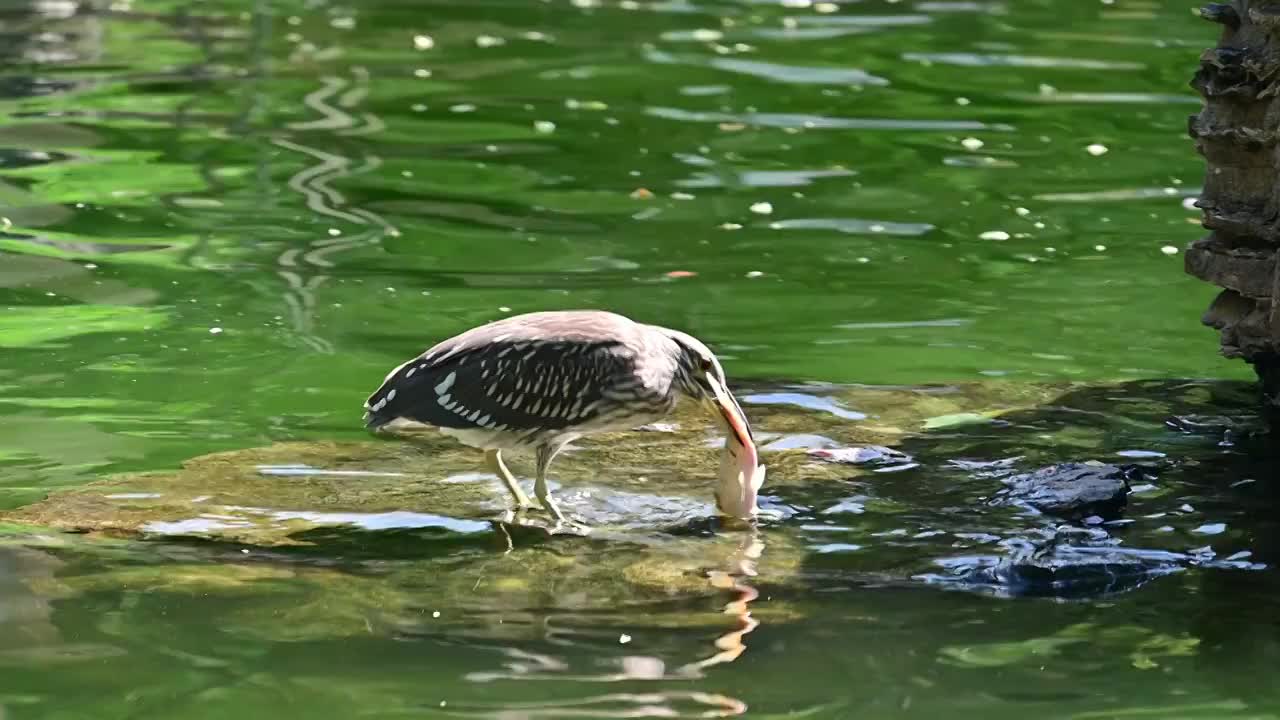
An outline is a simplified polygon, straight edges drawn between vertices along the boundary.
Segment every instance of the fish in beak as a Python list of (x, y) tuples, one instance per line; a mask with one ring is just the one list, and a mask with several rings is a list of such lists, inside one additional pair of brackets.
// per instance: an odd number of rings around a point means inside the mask
[(758, 492), (764, 481), (765, 468), (759, 464), (758, 452), (753, 439), (749, 422), (735, 398), (714, 376), (708, 374), (707, 379), (712, 392), (708, 398), (725, 425), (727, 432), (718, 475), (718, 484), (715, 494), (717, 506), (721, 513), (735, 519), (745, 520), (755, 517), (758, 511)]

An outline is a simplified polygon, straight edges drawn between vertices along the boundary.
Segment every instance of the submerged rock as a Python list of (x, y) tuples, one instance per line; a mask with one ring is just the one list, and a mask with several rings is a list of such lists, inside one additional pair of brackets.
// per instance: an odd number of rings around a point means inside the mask
[(1182, 571), (1191, 565), (1204, 563), (1208, 558), (1180, 552), (1121, 546), (1105, 529), (1062, 526), (1040, 528), (1003, 539), (997, 545), (1005, 550), (1004, 554), (976, 555), (936, 562), (948, 572), (922, 575), (917, 579), (962, 590), (979, 591), (1002, 596), (1023, 596), (1073, 598), (1094, 597), (1131, 591), (1156, 578)]
[[(46, 533), (50, 570), (8, 593), (24, 634), (44, 616), (46, 637), (0, 642), (0, 666), (6, 671), (39, 669), (58, 645), (56, 659), (98, 665), (119, 646), (145, 671), (154, 656), (185, 671), (195, 703), (223, 701), (242, 686), (280, 695), (271, 670), (320, 650), (404, 654), (405, 678), (372, 672), (359, 685), (337, 687), (325, 673), (292, 674), (293, 695), (342, 699), (354, 708), (387, 707), (401, 714), (581, 714), (595, 709), (578, 698), (580, 688), (696, 689), (738, 671), (721, 665), (745, 652), (749, 671), (788, 670), (779, 638), (819, 644), (837, 635), (866, 650), (843, 659), (844, 669), (882, 683), (894, 708), (903, 677), (934, 677), (941, 663), (1043, 672), (1044, 655), (1079, 642), (1088, 650), (1067, 659), (1087, 664), (1133, 651), (1133, 663), (1159, 663), (1167, 646), (1185, 655), (1192, 640), (1147, 631), (1118, 638), (1093, 624), (1062, 633), (1037, 603), (1007, 603), (1000, 623), (955, 622), (956, 610), (983, 605), (936, 598), (942, 588), (999, 595), (1085, 597), (1125, 591), (1178, 569), (1203, 564), (1205, 552), (1169, 552), (1213, 542), (1225, 556), (1248, 536), (1243, 520), (1174, 510), (1182, 503), (1213, 507), (1178, 485), (1175, 471), (1160, 481), (1167, 496), (1135, 495), (1130, 526), (1046, 528), (1054, 518), (981, 507), (1001, 479), (1064, 457), (1105, 457), (1099, 437), (1120, 447), (1170, 447), (1139, 441), (1162, 417), (1116, 433), (1105, 411), (1063, 414), (1062, 431), (1048, 432), (1042, 415), (1028, 411), (1004, 428), (981, 424), (920, 435), (921, 419), (949, 413), (985, 412), (1001, 403), (974, 390), (818, 390), (868, 417), (854, 422), (793, 405), (746, 406), (756, 429), (784, 439), (766, 454), (765, 509), (787, 506), (793, 515), (762, 521), (758, 532), (727, 531), (709, 515), (717, 452), (705, 443), (715, 434), (695, 418), (652, 431), (583, 440), (556, 462), (551, 479), (563, 507), (593, 527), (587, 538), (558, 538), (527, 525), (498, 522), (507, 498), (476, 452), (430, 432), (410, 442), (289, 443), (199, 457), (166, 472), (112, 476), (3, 515), (10, 521), (54, 526), (89, 534)], [(922, 621), (940, 631), (910, 633), (910, 652), (880, 653), (877, 642)], [(459, 676), (476, 701), (423, 689), (423, 678)], [(523, 687), (538, 698), (508, 712), (484, 701), (497, 690), (517, 699)], [(871, 474), (902, 460), (903, 448), (930, 468), (886, 477)], [(817, 458), (807, 450), (851, 448), (853, 465)], [(1214, 537), (1174, 532), (1228, 520), (1231, 531)], [(514, 452), (507, 462), (529, 487), (530, 458)], [(542, 690), (559, 686), (575, 696), (562, 712)], [(24, 571), (33, 561), (4, 562), (5, 528), (0, 524), (0, 569)], [(629, 714), (653, 714), (662, 707), (642, 692)], [(922, 593), (917, 573), (941, 568), (935, 585)], [(707, 714), (716, 708), (689, 706), (667, 714)], [(807, 713), (857, 714), (835, 705)], [(15, 548), (27, 552), (30, 538), (14, 538)], [(1049, 638), (1028, 642), (1028, 627)], [(1049, 528), (1062, 539), (1040, 544)], [(103, 533), (153, 541), (103, 539)], [(210, 632), (174, 632), (197, 624)], [(1100, 423), (1079, 431), (1080, 417)], [(954, 700), (943, 688), (936, 705)]]
[[(594, 600), (706, 592), (732, 574), (739, 536), (715, 523), (712, 497), (718, 452), (710, 441), (721, 439), (710, 420), (685, 406), (658, 429), (589, 437), (567, 448), (552, 470), (552, 489), (569, 515), (592, 529), (588, 538), (556, 539), (535, 525), (546, 521), (535, 513), (514, 523), (503, 521), (508, 502), (500, 483), (484, 469), (481, 454), (429, 429), (406, 428), (398, 437), (347, 442), (294, 442), (195, 457), (173, 471), (118, 475), (55, 493), (38, 502), (0, 514), (0, 522), (127, 538), (197, 538), (211, 540), (231, 556), (242, 551), (384, 561), (438, 555), (445, 559), (476, 552), (483, 558), (515, 547), (510, 557), (471, 576), (441, 568), (436, 583), (458, 579), (457, 593), (470, 592), (477, 584), (536, 603), (575, 602), (555, 589), (571, 579)], [(827, 398), (866, 419), (852, 420), (800, 403), (751, 403), (744, 392), (744, 404), (760, 437), (783, 438), (764, 457), (770, 476), (762, 489), (764, 556), (754, 561), (763, 582), (785, 586), (797, 581), (803, 561), (816, 551), (788, 520), (811, 513), (814, 497), (829, 498), (820, 508), (854, 496), (869, 522), (927, 500), (922, 495), (887, 503), (873, 484), (850, 497), (848, 482), (874, 472), (914, 466), (912, 455), (934, 453), (927, 433), (909, 432), (928, 418), (950, 414), (1023, 412), (1062, 390), (1047, 386), (969, 386), (879, 389), (813, 385), (790, 387), (791, 393)], [(1094, 498), (1087, 492), (1041, 483), (1022, 488), (1023, 497), (1056, 508)], [(506, 462), (528, 488), (532, 458), (526, 453), (510, 453)], [(971, 442), (983, 435), (948, 433), (946, 442)], [(964, 454), (989, 463), (987, 447)], [(1084, 472), (1096, 492), (1101, 469)], [(911, 454), (894, 449), (907, 441)]]
[(414, 446), (377, 443), (351, 444), (320, 442), (294, 443), (208, 455), (189, 460), (176, 472), (121, 475), (49, 495), (45, 500), (3, 513), (5, 520), (66, 531), (121, 536), (205, 536), (256, 544), (297, 544), (289, 536), (308, 527), (343, 524), (375, 528), (435, 527), (461, 533), (488, 529), (486, 524), (461, 522), (481, 518), (499, 508), (494, 492), (476, 477), (467, 476), (459, 453), (444, 449), (428, 458)]
[[(63, 599), (121, 588), (144, 597), (182, 596), (216, 604), (222, 630), (233, 635), (289, 641), (340, 636), (367, 636), (371, 631), (403, 635), (435, 634), (490, 616), (498, 622), (481, 623), (489, 637), (507, 640), (538, 638), (547, 630), (536, 620), (537, 613), (590, 611), (600, 618), (605, 607), (621, 621), (673, 597), (705, 599), (704, 612), (667, 613), (656, 620), (662, 625), (706, 629), (709, 644), (745, 612), (762, 621), (795, 617), (799, 612), (786, 599), (754, 604), (755, 590), (771, 593), (798, 582), (805, 547), (787, 533), (760, 531), (685, 534), (607, 529), (592, 538), (559, 539), (526, 527), (496, 523), (481, 534), (426, 534), (402, 530), (369, 531), (344, 525), (305, 528), (288, 535), (263, 534), (264, 544), (233, 542), (213, 534), (197, 543), (150, 535), (150, 542), (0, 525), (0, 569), (11, 552), (51, 560), (55, 555), (72, 566), (54, 581), (38, 583), (41, 597)], [(253, 603), (223, 603), (222, 598), (254, 596)], [(11, 646), (0, 642), (0, 655)]]
[[(803, 583), (802, 565), (813, 550), (781, 520), (796, 512), (784, 500), (798, 487), (819, 488), (909, 458), (891, 449), (925, 418), (948, 412), (989, 411), (1031, 404), (1022, 396), (1011, 406), (1008, 392), (969, 388), (854, 389), (795, 387), (792, 393), (826, 397), (866, 419), (852, 420), (802, 404), (744, 403), (758, 433), (782, 439), (763, 457), (770, 473), (761, 493), (766, 516), (758, 532), (728, 531), (714, 520), (713, 494), (719, 453), (710, 441), (720, 439), (714, 424), (689, 406), (647, 432), (608, 434), (584, 439), (567, 448), (551, 470), (552, 489), (566, 513), (592, 529), (587, 538), (558, 538), (537, 527), (538, 514), (508, 523), (506, 491), (483, 465), (482, 454), (428, 428), (406, 428), (395, 437), (341, 442), (291, 442), (195, 457), (174, 470), (116, 475), (51, 494), (35, 503), (0, 513), (0, 522), (78, 533), (59, 536), (92, 552), (175, 554), (172, 563), (120, 568), (76, 578), (77, 592), (123, 584), (165, 592), (232, 593), (286, 580), (300, 591), (233, 624), (241, 633), (274, 633), (284, 639), (366, 632), (369, 625), (416, 636), (447, 624), (423, 598), (505, 618), (504, 623), (487, 625), (504, 638), (543, 631), (512, 618), (511, 607), (625, 609), (673, 597), (733, 598), (740, 615), (753, 584), (764, 592)], [(817, 462), (809, 449), (859, 447), (859, 463)], [(679, 622), (720, 628), (727, 621), (714, 602), (707, 613), (681, 613)], [(506, 462), (529, 489), (533, 459), (529, 453), (508, 453)], [(785, 601), (772, 601), (751, 609), (756, 619), (792, 614)], [(203, 542), (119, 542), (108, 538), (163, 540), (197, 539)]]
[(1033, 472), (1009, 477), (1003, 480), (1009, 487), (1002, 491), (995, 502), (1003, 504), (1015, 503), (1028, 505), (1044, 513), (1075, 519), (1095, 515), (1105, 517), (1113, 516), (1124, 506), (1129, 488), (1125, 469), (1111, 465), (1084, 463), (1064, 463), (1044, 467)]
[[(69, 531), (129, 536), (202, 536), (266, 546), (304, 543), (305, 530), (336, 526), (448, 536), (488, 533), (509, 503), (501, 484), (485, 469), (480, 451), (462, 446), (431, 428), (407, 426), (388, 438), (343, 442), (292, 442), (196, 457), (175, 471), (121, 475), (51, 494), (40, 501), (0, 514), (0, 520)], [(997, 413), (1032, 406), (1060, 389), (1051, 387), (991, 388), (981, 385), (883, 389), (816, 385), (788, 386), (785, 404), (772, 397), (741, 393), (743, 404), (760, 436), (781, 438), (763, 459), (769, 476), (760, 492), (765, 509), (790, 486), (812, 487), (887, 465), (902, 466), (911, 458), (889, 447), (914, 434), (901, 428), (918, 428), (925, 417), (967, 412)], [(630, 531), (670, 528), (715, 515), (713, 500), (720, 435), (713, 421), (694, 404), (687, 404), (647, 432), (613, 433), (585, 438), (567, 447), (551, 469), (552, 490), (568, 515), (593, 528)], [(503, 454), (528, 489), (533, 462), (531, 452)], [(833, 403), (849, 411), (842, 416), (824, 410)]]
[(1078, 597), (1094, 597), (1133, 590), (1155, 578), (1183, 570), (1183, 558), (1176, 554), (1157, 551), (1145, 551), (1129, 548), (1054, 543), (1030, 553), (1016, 553), (992, 567), (975, 572), (967, 581), (980, 584), (988, 583), (1002, 587), (1007, 594), (1025, 596)]
[[(207, 572), (197, 564), (132, 572), (106, 581), (204, 592), (270, 581), (279, 574), (333, 585), (332, 594), (314, 607), (286, 604), (272, 611), (293, 619), (278, 631), (288, 636), (331, 633), (337, 625), (362, 633), (366, 618), (377, 615), (396, 628), (407, 622), (393, 610), (402, 607), (405, 618), (419, 618), (417, 593), (385, 594), (386, 584), (327, 567), (360, 562), (383, 563), (412, 558), (412, 565), (391, 567), (398, 586), (427, 586), (444, 598), (468, 596), (471, 607), (499, 612), (512, 605), (549, 607), (617, 607), (673, 596), (720, 595), (753, 575), (784, 584), (794, 577), (806, 550), (787, 533), (724, 531), (715, 523), (711, 492), (717, 454), (679, 432), (631, 434), (624, 442), (596, 442), (568, 451), (551, 483), (562, 508), (592, 528), (588, 538), (559, 539), (548, 534), (540, 514), (508, 519), (506, 494), (495, 477), (480, 470), (480, 453), (429, 433), (408, 442), (393, 441), (285, 443), (194, 458), (174, 472), (127, 474), (51, 494), (45, 500), (0, 514), (8, 522), (93, 536), (83, 541), (116, 538), (209, 540), (220, 562)], [(803, 468), (803, 453), (792, 453), (791, 465)], [(722, 619), (692, 618), (690, 624), (715, 624)], [(765, 612), (788, 612), (779, 604)], [(255, 571), (265, 561), (271, 571)]]
[(809, 449), (808, 453), (810, 457), (827, 462), (839, 464), (854, 465), (872, 465), (903, 464), (909, 463), (913, 460), (908, 454), (886, 447), (875, 445), (858, 447), (830, 448)]

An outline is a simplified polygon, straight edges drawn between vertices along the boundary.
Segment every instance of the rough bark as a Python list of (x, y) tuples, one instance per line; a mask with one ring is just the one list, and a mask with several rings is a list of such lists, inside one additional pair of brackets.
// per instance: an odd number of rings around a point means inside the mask
[(1280, 194), (1277, 190), (1280, 173), (1280, 0), (1238, 0), (1204, 6), (1201, 16), (1223, 26), (1218, 44), (1201, 55), (1199, 68), (1191, 84), (1203, 97), (1202, 111), (1190, 118), (1189, 132), (1208, 167), (1199, 203), (1209, 235), (1193, 244), (1185, 255), (1185, 271), (1223, 289), (1202, 317), (1203, 322), (1219, 331), (1222, 354), (1249, 362), (1257, 370), (1269, 403), (1280, 408), (1280, 262)]

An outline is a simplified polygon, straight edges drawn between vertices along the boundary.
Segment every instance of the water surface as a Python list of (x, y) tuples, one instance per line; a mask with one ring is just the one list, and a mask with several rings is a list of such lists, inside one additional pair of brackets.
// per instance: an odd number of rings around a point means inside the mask
[[(507, 555), (499, 532), (448, 521), (407, 499), (398, 516), (345, 520), (308, 555), (215, 543), (18, 540), (0, 550), (0, 707), (12, 718), (331, 715), (537, 717), (808, 713), (814, 716), (1270, 717), (1275, 703), (1260, 670), (1277, 651), (1268, 614), (1273, 550), (1265, 444), (1232, 427), (1253, 423), (1247, 368), (1217, 358), (1215, 337), (1197, 321), (1215, 291), (1181, 274), (1181, 249), (1202, 233), (1193, 207), (1204, 168), (1184, 131), (1198, 105), (1186, 82), (1215, 33), (1175, 0), (976, 2), (643, 1), (325, 2), (15, 2), (0, 3), (0, 504), (10, 509), (118, 472), (171, 470), (192, 456), (295, 440), (361, 441), (360, 403), (388, 369), (443, 336), (517, 311), (601, 307), (694, 332), (718, 349), (754, 412), (783, 406), (857, 426), (883, 418), (839, 403), (823, 384), (981, 386), (993, 408), (1047, 383), (1082, 383), (992, 425), (921, 408), (902, 444), (920, 466), (824, 486), (788, 485), (769, 500), (789, 512), (765, 529), (765, 554), (790, 547), (802, 573), (758, 580), (747, 652), (715, 663), (716, 639), (743, 628), (742, 590), (709, 585), (619, 604), (616, 581), (571, 573), (541, 594), (507, 594), (549, 556), (592, 568), (612, 557), (648, 558), (644, 543), (537, 541)], [(997, 481), (976, 464), (1017, 457), (1023, 469), (1063, 459), (1142, 463), (1157, 474), (1155, 497), (1135, 495), (1122, 523), (1084, 540), (1139, 553), (1085, 601), (979, 585), (965, 572), (1011, 555), (1053, 523), (982, 509)], [(728, 564), (738, 537), (708, 531), (699, 562)]]

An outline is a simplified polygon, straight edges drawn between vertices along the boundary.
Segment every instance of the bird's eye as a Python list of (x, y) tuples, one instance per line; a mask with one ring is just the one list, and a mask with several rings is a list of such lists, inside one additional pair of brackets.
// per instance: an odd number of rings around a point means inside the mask
[(713, 363), (711, 359), (706, 357), (701, 357), (701, 369), (705, 372), (710, 372), (713, 368)]

